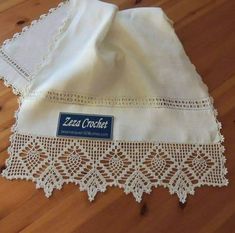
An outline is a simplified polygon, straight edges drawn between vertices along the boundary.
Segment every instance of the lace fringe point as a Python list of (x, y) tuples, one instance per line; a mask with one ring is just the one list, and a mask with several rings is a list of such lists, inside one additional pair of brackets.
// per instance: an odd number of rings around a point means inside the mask
[[(224, 180), (221, 184), (213, 184), (207, 183), (195, 185), (193, 187), (189, 188), (186, 190), (183, 188), (178, 187), (178, 190), (177, 188), (169, 187), (168, 185), (164, 185), (152, 186), (150, 190), (147, 190), (139, 195), (139, 193), (133, 193), (133, 189), (132, 191), (127, 187), (122, 187), (118, 185), (109, 185), (105, 187), (100, 190), (97, 190), (93, 188), (91, 189), (87, 187), (83, 186), (82, 186), (77, 182), (72, 181), (68, 182), (63, 182), (67, 184), (72, 183), (79, 186), (79, 190), (82, 192), (87, 192), (89, 201), (92, 202), (95, 200), (95, 197), (98, 192), (104, 192), (106, 191), (108, 186), (111, 187), (118, 187), (123, 189), (125, 194), (127, 195), (131, 193), (137, 202), (139, 203), (142, 201), (142, 197), (144, 193), (150, 194), (152, 191), (152, 189), (161, 186), (165, 188), (168, 188), (170, 194), (172, 195), (176, 194), (178, 196), (179, 200), (181, 203), (185, 203), (188, 195), (194, 195), (195, 193), (195, 189), (204, 186), (221, 187), (228, 186), (229, 182), (225, 177)], [(42, 183), (36, 179), (32, 177), (12, 176), (9, 176), (6, 170), (4, 170), (1, 175), (5, 178), (9, 180), (17, 180), (17, 179), (29, 181), (36, 183), (36, 189), (43, 189), (46, 197), (49, 198), (51, 197), (54, 189), (62, 190), (63, 184), (61, 184), (61, 186), (54, 187), (50, 187), (46, 186)]]
[(206, 185), (209, 186), (220, 187), (228, 185), (228, 181), (225, 177), (227, 170), (225, 167), (226, 160), (223, 154), (223, 147), (220, 143), (207, 145), (183, 144), (174, 144), (146, 142), (106, 141), (81, 139), (77, 140), (65, 138), (43, 137), (18, 134), (16, 131), (11, 139), (11, 145), (9, 150), (10, 156), (6, 161), (6, 169), (2, 171), (2, 176), (8, 179), (21, 179), (30, 180), (36, 183), (36, 188), (44, 190), (46, 197), (50, 197), (54, 189), (61, 189), (64, 184), (73, 183), (79, 186), (80, 190), (88, 193), (88, 199), (92, 202), (98, 192), (105, 192), (107, 187), (112, 186), (122, 188), (126, 194), (132, 194), (138, 203), (140, 202), (144, 193), (151, 193), (152, 189), (161, 186), (167, 188), (171, 194), (177, 194), (181, 203), (185, 203), (188, 194), (194, 195), (196, 188)]

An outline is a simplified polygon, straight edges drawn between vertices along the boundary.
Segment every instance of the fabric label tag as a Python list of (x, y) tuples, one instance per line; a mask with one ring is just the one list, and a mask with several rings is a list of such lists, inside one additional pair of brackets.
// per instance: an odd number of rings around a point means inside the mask
[(68, 113), (60, 113), (57, 131), (57, 136), (76, 137), (86, 138), (103, 139), (109, 139), (111, 140), (113, 136), (112, 134), (113, 128), (113, 116), (101, 115), (80, 114)]

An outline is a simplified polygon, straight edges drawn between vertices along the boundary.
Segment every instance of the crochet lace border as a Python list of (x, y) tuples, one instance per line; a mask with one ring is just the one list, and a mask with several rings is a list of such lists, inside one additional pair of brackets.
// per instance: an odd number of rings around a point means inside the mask
[[(143, 141), (111, 141), (61, 138), (57, 137), (46, 137), (22, 134), (18, 133), (18, 114), (24, 97), (19, 97), (19, 109), (15, 112), (16, 122), (11, 129), (13, 133), (10, 138), (10, 145), (8, 152), (10, 156), (6, 161), (6, 169), (2, 171), (2, 176), (8, 179), (23, 179), (30, 180), (36, 183), (36, 188), (43, 188), (46, 196), (49, 197), (52, 193), (54, 189), (61, 189), (64, 183), (73, 183), (79, 186), (81, 191), (87, 191), (88, 195), (90, 201), (94, 200), (95, 196), (98, 192), (104, 192), (108, 186), (116, 186), (124, 189), (125, 194), (132, 193), (138, 203), (140, 202), (144, 193), (150, 193), (153, 187), (162, 186), (169, 189), (170, 194), (176, 193), (179, 198), (180, 202), (185, 203), (188, 194), (194, 194), (196, 188), (204, 185), (221, 187), (228, 185), (228, 181), (226, 177), (227, 171), (225, 165), (226, 159), (224, 155), (225, 148), (222, 144), (224, 138), (220, 133), (220, 142), (212, 144), (191, 144), (163, 143)], [(213, 110), (219, 133), (222, 126), (220, 122), (216, 119), (217, 111)]]
[(132, 193), (138, 203), (141, 201), (143, 193), (150, 193), (153, 187), (162, 186), (168, 188), (171, 194), (176, 193), (183, 204), (188, 194), (194, 194), (195, 188), (203, 185), (214, 186), (223, 186), (229, 184), (225, 176), (227, 172), (225, 166), (224, 148), (221, 143), (205, 145), (199, 144), (178, 144), (130, 141), (108, 141), (80, 139), (81, 140), (53, 137), (45, 137), (20, 134), (15, 131), (9, 150), (10, 156), (6, 163), (6, 169), (2, 171), (2, 176), (8, 179), (22, 179), (31, 180), (36, 183), (36, 188), (40, 188), (44, 189), (45, 194), (48, 198), (52, 193), (54, 189), (61, 189), (64, 183), (73, 183), (78, 185), (81, 191), (87, 191), (88, 195), (90, 201), (94, 200), (95, 195), (99, 192), (104, 192), (108, 186), (116, 186), (124, 189), (125, 194)]

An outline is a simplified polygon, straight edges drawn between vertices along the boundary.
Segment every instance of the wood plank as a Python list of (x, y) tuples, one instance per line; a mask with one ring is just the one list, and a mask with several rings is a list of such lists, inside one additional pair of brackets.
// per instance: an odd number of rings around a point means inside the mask
[(0, 0), (0, 13), (10, 8), (15, 6), (20, 3), (22, 3), (27, 0), (14, 0), (8, 1), (4, 0)]

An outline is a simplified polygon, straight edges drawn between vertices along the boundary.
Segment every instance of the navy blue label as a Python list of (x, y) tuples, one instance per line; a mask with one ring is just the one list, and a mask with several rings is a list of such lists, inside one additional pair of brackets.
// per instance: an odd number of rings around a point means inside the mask
[(86, 138), (107, 139), (112, 139), (113, 117), (113, 116), (96, 115), (82, 114), (64, 113), (60, 113), (57, 134), (57, 136), (79, 137)]

